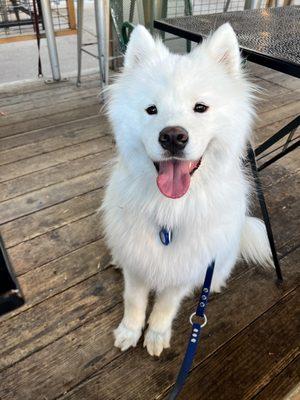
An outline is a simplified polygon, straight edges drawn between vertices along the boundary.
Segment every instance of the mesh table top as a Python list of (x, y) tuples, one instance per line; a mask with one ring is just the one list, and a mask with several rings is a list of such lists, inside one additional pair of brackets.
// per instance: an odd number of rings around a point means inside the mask
[(204, 15), (170, 18), (154, 22), (155, 28), (171, 33), (189, 40), (198, 42), (225, 22), (230, 22), (238, 37), (240, 47), (244, 54), (249, 60), (286, 73), (295, 76), (300, 77), (300, 6), (293, 6), (291, 7), (283, 7), (241, 11)]

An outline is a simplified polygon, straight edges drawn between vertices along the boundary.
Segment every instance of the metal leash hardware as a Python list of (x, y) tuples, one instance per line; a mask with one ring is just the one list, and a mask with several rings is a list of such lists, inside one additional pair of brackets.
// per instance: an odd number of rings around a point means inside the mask
[[(192, 313), (189, 320), (192, 326), (192, 330), (190, 336), (188, 344), (183, 361), (174, 386), (167, 400), (175, 400), (181, 391), (183, 387), (191, 367), (194, 358), (196, 353), (199, 341), (202, 328), (207, 324), (207, 318), (205, 314), (205, 310), (207, 305), (214, 269), (215, 263), (214, 259), (207, 268), (205, 278), (200, 297), (198, 303), (196, 311)], [(193, 322), (193, 318), (196, 316), (203, 318), (203, 323)]]

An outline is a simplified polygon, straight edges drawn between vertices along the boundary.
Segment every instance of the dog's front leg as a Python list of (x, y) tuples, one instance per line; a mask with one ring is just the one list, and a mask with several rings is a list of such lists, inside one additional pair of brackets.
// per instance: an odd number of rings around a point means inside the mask
[(149, 290), (144, 283), (134, 277), (130, 274), (124, 271), (125, 288), (124, 291), (124, 315), (122, 320), (117, 329), (114, 330), (115, 341), (114, 345), (124, 351), (131, 347), (135, 347), (140, 337), (145, 321), (145, 316), (148, 299)]
[(184, 296), (188, 294), (189, 290), (188, 288), (177, 287), (175, 288), (166, 288), (160, 293), (158, 295), (148, 321), (149, 326), (145, 335), (144, 343), (144, 347), (147, 347), (148, 354), (159, 356), (164, 348), (170, 347), (170, 343), (172, 322), (177, 313), (180, 303)]

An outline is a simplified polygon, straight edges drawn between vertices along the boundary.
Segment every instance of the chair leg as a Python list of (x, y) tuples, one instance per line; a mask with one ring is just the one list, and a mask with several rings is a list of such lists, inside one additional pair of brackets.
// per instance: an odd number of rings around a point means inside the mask
[(94, 0), (95, 13), (95, 17), (97, 37), (98, 57), (100, 74), (101, 90), (108, 85), (109, 65), (109, 27), (110, 17), (109, 0)]
[[(185, 16), (189, 16), (193, 15), (193, 4), (191, 0), (185, 0), (184, 5), (185, 12)], [(186, 49), (187, 53), (190, 53), (191, 51), (192, 45), (191, 47), (191, 42), (192, 41), (186, 40)]]
[(81, 78), (82, 58), (82, 44), (83, 24), (84, 0), (78, 0), (77, 3), (77, 64), (78, 62), (77, 69), (77, 80), (76, 85), (79, 87), (81, 84)]
[(258, 174), (254, 151), (250, 144), (249, 145), (247, 155), (251, 166), (251, 170), (254, 178), (256, 189), (257, 194), (263, 218), (266, 228), (269, 242), (272, 254), (274, 264), (276, 271), (277, 278), (279, 281), (283, 281), (282, 273), (275, 246), (274, 239), (268, 212), (260, 180)]

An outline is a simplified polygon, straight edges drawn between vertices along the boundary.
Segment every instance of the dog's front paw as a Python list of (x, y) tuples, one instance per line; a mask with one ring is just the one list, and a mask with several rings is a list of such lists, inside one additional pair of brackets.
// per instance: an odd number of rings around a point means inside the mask
[(171, 328), (166, 331), (162, 333), (161, 332), (157, 332), (149, 328), (148, 327), (144, 340), (144, 347), (146, 347), (148, 352), (151, 356), (159, 356), (163, 350), (165, 348), (170, 348)]
[(135, 347), (141, 335), (141, 329), (134, 330), (129, 328), (122, 322), (121, 322), (118, 327), (118, 328), (114, 330), (114, 335), (115, 339), (114, 346), (120, 348), (122, 352), (123, 351), (124, 351), (131, 347)]

